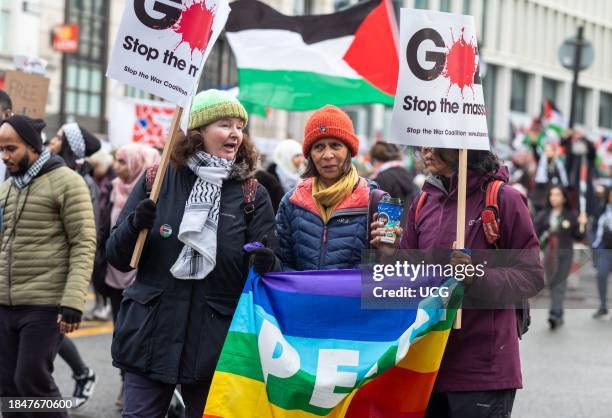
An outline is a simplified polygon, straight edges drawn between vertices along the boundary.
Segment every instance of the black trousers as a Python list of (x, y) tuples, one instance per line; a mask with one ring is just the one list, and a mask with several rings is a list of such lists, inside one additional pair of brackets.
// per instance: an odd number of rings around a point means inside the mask
[(111, 303), (113, 322), (115, 324), (117, 317), (123, 296), (122, 295), (124, 289), (117, 289), (107, 285), (107, 293)]
[(458, 392), (449, 392), (433, 393), (431, 397), (426, 411), (425, 418), (510, 418), (516, 392), (516, 388), (507, 390), (480, 391)]
[[(124, 406), (122, 418), (164, 418), (167, 412), (175, 389), (175, 385), (158, 382), (134, 373), (125, 372), (124, 379)], [(185, 406), (185, 418), (201, 418), (203, 413), (211, 381), (196, 384), (181, 385), (181, 393)]]
[[(0, 397), (61, 397), (60, 392), (55, 383), (52, 375), (54, 367), (53, 363), (62, 339), (57, 322), (58, 311), (56, 307), (42, 307), (30, 306), (14, 307), (0, 306)], [(63, 418), (69, 416), (63, 412), (42, 412), (29, 414), (21, 413), (8, 413), (4, 412), (3, 418), (20, 418), (32, 416), (38, 418)]]

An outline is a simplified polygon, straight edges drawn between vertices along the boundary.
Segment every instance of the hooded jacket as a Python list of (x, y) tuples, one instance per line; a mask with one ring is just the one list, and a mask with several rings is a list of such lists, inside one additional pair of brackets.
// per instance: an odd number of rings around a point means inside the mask
[[(83, 311), (89, 282), (91, 277), (96, 244), (96, 233), (93, 211), (87, 186), (79, 174), (67, 168), (61, 158), (53, 155), (45, 164), (37, 176), (22, 190), (17, 190), (11, 178), (0, 185), (0, 203), (3, 207), (0, 258), (0, 305), (48, 305), (63, 306)], [(17, 216), (18, 224), (13, 225)]]
[[(453, 329), (450, 334), (434, 388), (435, 392), (462, 391), (477, 391), (522, 388), (516, 311), (511, 303), (507, 309), (463, 309), (461, 329)], [(510, 268), (487, 268), (483, 277), (475, 279), (472, 285), (466, 289), (464, 303), (480, 298), (492, 304), (498, 302), (507, 306), (509, 301), (516, 303), (535, 295), (544, 287), (543, 272), (539, 258), (539, 245), (524, 197), (515, 189), (507, 185), (502, 188), (499, 198), (500, 216), (500, 235), (498, 249), (524, 249), (530, 256), (516, 260)], [(416, 198), (410, 209), (407, 226), (401, 242), (401, 248), (426, 250), (450, 249), (456, 238), (457, 190), (457, 173), (451, 178), (448, 191), (437, 177), (429, 177), (422, 189), (429, 194), (421, 210), (418, 221), (415, 225)], [(496, 173), (486, 176), (480, 176), (468, 169), (467, 182), (465, 247), (472, 250), (495, 249), (486, 241), (480, 216), (484, 206), (486, 184), (493, 179), (508, 181), (507, 167), (502, 167)]]
[(362, 250), (368, 248), (369, 242), (367, 238), (370, 190), (377, 187), (361, 177), (352, 193), (339, 204), (326, 225), (323, 221), (320, 212), (312, 195), (313, 177), (300, 182), (294, 190), (286, 194), (280, 204), (276, 219), (280, 246), (279, 258), (282, 262), (284, 270), (316, 270), (358, 268), (361, 261)]

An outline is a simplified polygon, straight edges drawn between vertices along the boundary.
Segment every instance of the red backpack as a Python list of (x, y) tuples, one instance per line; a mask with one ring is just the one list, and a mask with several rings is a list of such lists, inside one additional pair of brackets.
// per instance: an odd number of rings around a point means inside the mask
[[(501, 190), (505, 183), (500, 180), (492, 180), (487, 185), (485, 196), (485, 207), (481, 212), (481, 219), (486, 240), (490, 244), (498, 248), (497, 242), (500, 240), (500, 216), (499, 203)], [(517, 324), (517, 329), (519, 338), (528, 331), (531, 322), (529, 302), (527, 298), (516, 304)], [(419, 218), (420, 212), (428, 196), (426, 192), (421, 192), (418, 199), (415, 211), (414, 226), (415, 231)]]
[[(481, 219), (486, 240), (490, 245), (494, 245), (497, 249), (497, 243), (500, 237), (499, 198), (504, 182), (500, 180), (492, 180), (487, 185), (485, 196), (485, 207), (481, 212)], [(419, 218), (420, 212), (428, 196), (427, 192), (422, 191), (419, 195), (415, 212), (414, 227), (415, 231)]]

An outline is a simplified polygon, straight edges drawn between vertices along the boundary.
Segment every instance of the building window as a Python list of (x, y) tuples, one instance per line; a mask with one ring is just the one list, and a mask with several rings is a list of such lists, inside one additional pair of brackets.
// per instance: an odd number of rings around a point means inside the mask
[(313, 1), (311, 0), (294, 0), (294, 15), (311, 15), (313, 11)]
[(612, 129), (612, 93), (604, 93), (602, 92), (600, 96), (599, 121), (599, 126), (605, 128)]
[(64, 104), (62, 117), (72, 115), (96, 118), (98, 123), (90, 129), (105, 130), (104, 111), (106, 56), (108, 33), (108, 17), (109, 13), (108, 4), (103, 0), (92, 0), (88, 1), (76, 0), (68, 0), (65, 18), (66, 22), (75, 23), (79, 25), (79, 49), (75, 54), (65, 54)]
[(574, 119), (576, 123), (581, 124), (585, 124), (585, 113), (587, 93), (587, 89), (579, 86), (576, 92), (575, 103), (575, 117)]
[(450, 0), (440, 0), (440, 6), (439, 4), (440, 11), (445, 12), (450, 12)]
[(9, 53), (10, 37), (10, 1), (8, 0), (0, 0), (0, 52)]
[(414, 4), (414, 8), (417, 9), (428, 9), (428, 0), (415, 0)]
[(124, 96), (133, 98), (142, 99), (152, 100), (163, 101), (164, 99), (149, 93), (143, 90), (133, 87), (134, 86), (124, 85)]
[(471, 11), (471, 0), (464, 0), (463, 3), (463, 14), (466, 15), (470, 15)]
[(528, 74), (518, 71), (513, 71), (512, 74), (511, 101), (510, 109), (513, 111), (525, 113), (527, 109), (527, 94)]
[(351, 0), (334, 0), (334, 10), (338, 11), (341, 10), (345, 9), (351, 6), (352, 4)]
[(199, 86), (200, 90), (208, 89), (212, 88), (226, 90), (235, 87), (238, 81), (236, 61), (225, 36), (220, 36), (214, 46), (205, 64), (200, 81)]
[(74, 61), (70, 60), (66, 67), (67, 71), (66, 84), (66, 95), (71, 99), (66, 101), (65, 112), (68, 114), (96, 117), (101, 116), (101, 86), (103, 81), (104, 75), (102, 71), (99, 67), (93, 66), (85, 62)]
[(548, 98), (552, 103), (556, 104), (557, 100), (557, 95), (558, 87), (559, 83), (557, 81), (547, 78), (543, 78), (542, 87), (542, 102), (545, 102)]
[(403, 0), (392, 0), (392, 3), (394, 12), (398, 26), (399, 28), (400, 10), (403, 6)]

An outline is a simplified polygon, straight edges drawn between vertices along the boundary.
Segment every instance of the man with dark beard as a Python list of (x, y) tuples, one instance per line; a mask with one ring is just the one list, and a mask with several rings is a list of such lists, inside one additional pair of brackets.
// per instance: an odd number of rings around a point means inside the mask
[[(52, 156), (42, 145), (41, 132), (46, 123), (20, 115), (13, 115), (0, 122), (0, 154), (11, 177), (0, 186), (0, 345), (0, 397), (61, 397), (60, 393), (52, 377), (53, 363), (63, 335), (78, 329), (92, 271), (96, 236), (92, 206), (86, 184), (81, 177), (66, 166), (61, 158)], [(44, 412), (40, 417), (67, 417), (66, 412)], [(4, 412), (4, 418), (18, 415)]]

